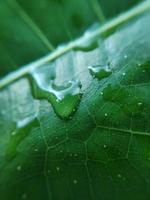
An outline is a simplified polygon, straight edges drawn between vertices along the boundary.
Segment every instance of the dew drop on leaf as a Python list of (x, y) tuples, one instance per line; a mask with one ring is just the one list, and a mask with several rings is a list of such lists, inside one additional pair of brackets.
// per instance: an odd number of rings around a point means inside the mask
[(60, 169), (60, 167), (56, 167), (56, 170), (59, 171)]
[(19, 164), (17, 167), (18, 172), (19, 171), (21, 170), (21, 166)]
[(31, 73), (31, 77), (30, 79), (32, 88), (33, 96), (37, 99), (46, 99), (50, 102), (53, 107), (54, 110), (57, 115), (58, 116), (63, 119), (70, 119), (70, 118), (76, 111), (78, 107), (81, 100), (82, 95), (81, 88), (82, 86), (79, 80), (71, 80), (66, 82), (66, 83), (59, 85), (55, 83), (55, 76), (51, 74), (53, 73), (46, 74), (48, 73), (44, 70), (40, 70), (42, 71), (36, 71)]
[(25, 193), (23, 194), (22, 195), (22, 199), (27, 199), (27, 194)]
[(120, 174), (116, 175), (119, 177), (117, 178), (122, 178), (122, 175)]
[(74, 184), (77, 184), (78, 182), (75, 178), (73, 181)]
[(88, 68), (90, 72), (90, 73), (93, 77), (98, 79), (101, 80), (108, 77), (112, 74), (112, 71), (109, 66), (103, 66), (105, 67), (98, 65), (96, 66), (89, 66)]

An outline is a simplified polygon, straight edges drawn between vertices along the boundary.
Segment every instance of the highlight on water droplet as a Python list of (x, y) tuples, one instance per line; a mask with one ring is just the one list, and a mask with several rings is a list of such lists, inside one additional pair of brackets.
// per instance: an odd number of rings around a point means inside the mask
[(122, 178), (122, 175), (120, 174), (117, 175), (118, 178)]
[(60, 167), (57, 166), (56, 169), (58, 172), (60, 169)]
[(18, 171), (20, 171), (22, 167), (20, 166), (22, 165), (18, 165), (17, 168)]
[(52, 105), (55, 112), (60, 118), (65, 119), (71, 119), (71, 117), (76, 111), (78, 107), (81, 100), (82, 94), (81, 88), (82, 86), (80, 82), (80, 81), (74, 79), (66, 82), (62, 84), (62, 83), (58, 85), (55, 81), (56, 77), (54, 74), (53, 76), (49, 70), (48, 72), (44, 69), (42, 70), (38, 70), (31, 73), (30, 81), (31, 83), (32, 88), (33, 96), (38, 99), (47, 99), (51, 104)]
[(110, 66), (106, 65), (107, 66), (96, 65), (94, 66), (89, 66), (88, 68), (90, 72), (90, 73), (93, 77), (98, 79), (101, 80), (108, 77), (112, 74), (112, 68), (111, 70)]
[(73, 181), (74, 184), (77, 184), (78, 182), (75, 178)]

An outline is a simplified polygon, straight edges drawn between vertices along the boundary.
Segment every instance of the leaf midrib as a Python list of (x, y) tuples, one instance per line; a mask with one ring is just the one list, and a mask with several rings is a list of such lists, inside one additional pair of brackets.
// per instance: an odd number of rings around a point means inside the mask
[(18, 70), (11, 73), (5, 77), (0, 80), (0, 89), (4, 88), (5, 87), (11, 83), (30, 73), (32, 71), (36, 69), (42, 65), (53, 60), (62, 55), (73, 49), (78, 45), (82, 44), (87, 41), (97, 37), (110, 31), (116, 28), (130, 20), (150, 10), (150, 0), (148, 0), (144, 2), (127, 11), (115, 18), (106, 23), (98, 29), (86, 37), (82, 36), (82, 37), (73, 41), (69, 43), (63, 48), (58, 48), (53, 52), (38, 60), (22, 67)]

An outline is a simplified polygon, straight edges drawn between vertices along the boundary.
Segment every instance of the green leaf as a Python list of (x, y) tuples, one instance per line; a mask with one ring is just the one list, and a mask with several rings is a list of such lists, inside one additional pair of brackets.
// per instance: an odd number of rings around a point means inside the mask
[[(91, 0), (40, 0), (37, 4), (37, 0), (25, 1), (27, 0), (0, 0), (0, 50), (1, 54), (0, 59), (0, 77), (1, 77), (21, 66), (29, 63), (38, 58), (47, 54), (51, 51), (57, 46), (63, 43), (71, 40), (80, 35), (86, 29), (94, 23), (97, 22), (103, 23), (104, 20), (113, 16), (117, 14), (130, 7), (140, 0), (127, 0), (123, 2), (119, 0), (115, 1), (109, 1), (109, 4), (104, 3), (107, 1)], [(109, 5), (111, 8), (110, 10)]]
[[(149, 26), (150, 16), (150, 0), (145, 2), (115, 19), (105, 24), (98, 30), (85, 34), (82, 38), (70, 43), (63, 48), (59, 48), (53, 53), (21, 69), (1, 80), (0, 85), (1, 90), (0, 95), (0, 197), (4, 200), (18, 200), (22, 199), (37, 200), (63, 200), (75, 200), (79, 199), (94, 200), (133, 200), (148, 200), (150, 196), (149, 182), (150, 178), (150, 97), (150, 30)], [(96, 47), (92, 45), (96, 42)]]

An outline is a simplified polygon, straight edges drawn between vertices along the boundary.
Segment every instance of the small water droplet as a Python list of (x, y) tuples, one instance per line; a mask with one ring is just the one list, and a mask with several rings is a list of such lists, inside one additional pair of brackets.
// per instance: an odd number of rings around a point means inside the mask
[(126, 60), (128, 56), (125, 54), (124, 57)]
[(38, 151), (37, 147), (36, 149), (34, 149), (35, 152), (39, 152)]
[(126, 74), (127, 73), (123, 72), (122, 75), (125, 76)]
[(78, 182), (75, 178), (73, 181), (74, 184), (77, 184)]
[(19, 171), (20, 171), (22, 167), (19, 165), (17, 167), (18, 172)]
[(119, 177), (117, 178), (122, 178), (122, 175), (120, 174), (116, 175)]
[(107, 113), (104, 114), (106, 118), (108, 115)]
[(22, 195), (22, 199), (26, 199), (27, 198), (27, 194), (25, 193), (23, 194)]
[(102, 66), (98, 65), (96, 66), (89, 66), (88, 68), (90, 72), (90, 74), (94, 77), (99, 79), (100, 80), (101, 80), (108, 77), (112, 74), (112, 69), (111, 71), (110, 66), (106, 65), (108, 66)]
[(59, 171), (60, 169), (60, 167), (56, 167), (56, 170)]
[(12, 136), (16, 135), (16, 133), (18, 132), (14, 131), (12, 132)]
[(124, 104), (123, 109), (124, 112), (128, 115), (134, 117), (132, 116), (137, 117), (138, 117), (142, 115), (144, 107), (142, 102), (140, 102), (136, 99), (132, 98), (129, 102), (129, 103)]

